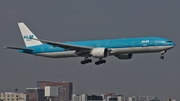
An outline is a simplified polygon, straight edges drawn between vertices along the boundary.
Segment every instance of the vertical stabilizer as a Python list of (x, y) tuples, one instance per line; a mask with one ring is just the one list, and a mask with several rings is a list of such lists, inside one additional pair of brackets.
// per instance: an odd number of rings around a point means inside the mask
[(25, 43), (26, 47), (39, 45), (42, 44), (40, 41), (34, 40), (32, 38), (38, 39), (37, 38), (29, 29), (23, 22), (19, 22), (21, 23), (18, 23), (18, 25), (20, 29), (23, 39)]

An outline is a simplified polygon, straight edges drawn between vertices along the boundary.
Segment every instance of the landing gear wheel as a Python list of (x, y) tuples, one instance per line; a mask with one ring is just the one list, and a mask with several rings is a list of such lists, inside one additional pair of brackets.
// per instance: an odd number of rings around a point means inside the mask
[(81, 64), (85, 64), (85, 61), (81, 61)]
[(100, 58), (99, 60), (95, 62), (95, 65), (98, 65), (106, 63), (106, 60), (104, 60)]
[(90, 62), (88, 60), (84, 60), (85, 64), (86, 63)]
[(95, 65), (99, 65), (99, 62), (97, 61), (96, 60)]
[(160, 56), (160, 59), (164, 59), (164, 56)]
[(86, 58), (80, 62), (82, 63), (80, 64), (84, 64), (91, 63), (93, 61), (90, 59)]
[(106, 63), (106, 60), (102, 60), (102, 63)]
[(90, 63), (93, 61), (90, 59), (87, 61)]

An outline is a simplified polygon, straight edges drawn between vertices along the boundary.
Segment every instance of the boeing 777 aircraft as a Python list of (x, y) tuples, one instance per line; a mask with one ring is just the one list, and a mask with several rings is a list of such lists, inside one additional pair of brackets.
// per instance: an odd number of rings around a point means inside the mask
[(20, 50), (19, 51), (19, 52), (33, 55), (53, 58), (57, 58), (76, 57), (84, 57), (84, 60), (81, 61), (81, 64), (91, 63), (92, 62), (91, 57), (95, 58), (99, 58), (98, 59), (94, 64), (99, 65), (107, 62), (103, 59), (109, 56), (114, 56), (118, 58), (119, 59), (131, 59), (133, 55), (133, 54), (140, 53), (146, 53), (159, 52), (161, 53), (160, 58), (160, 59), (164, 59), (164, 53), (168, 50), (174, 47), (175, 45), (173, 42), (168, 39), (159, 37), (151, 37), (131, 38), (121, 38), (117, 39), (97, 40), (84, 41), (72, 42), (58, 42), (50, 41), (39, 39), (34, 35), (24, 23), (20, 22), (18, 25), (25, 43), (26, 47), (6, 47), (4, 48)]

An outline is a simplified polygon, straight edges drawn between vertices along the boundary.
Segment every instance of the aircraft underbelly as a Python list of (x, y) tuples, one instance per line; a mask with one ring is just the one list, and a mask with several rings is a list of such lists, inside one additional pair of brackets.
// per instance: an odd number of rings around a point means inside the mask
[[(137, 47), (121, 48), (116, 48), (112, 49), (111, 53), (109, 55), (121, 54), (125, 54), (132, 53), (132, 54), (137, 53), (146, 53), (159, 52), (173, 48), (170, 46), (151, 46), (149, 47)], [(40, 56), (54, 58), (60, 58), (73, 57), (77, 57), (77, 55), (73, 54), (76, 52), (74, 51), (65, 51), (61, 52), (51, 52), (41, 53), (37, 53), (34, 55)]]
[(54, 52), (40, 53), (36, 53), (35, 55), (46, 57), (55, 58), (60, 58), (73, 57), (77, 57), (74, 53), (76, 52), (74, 51), (65, 51), (63, 52)]

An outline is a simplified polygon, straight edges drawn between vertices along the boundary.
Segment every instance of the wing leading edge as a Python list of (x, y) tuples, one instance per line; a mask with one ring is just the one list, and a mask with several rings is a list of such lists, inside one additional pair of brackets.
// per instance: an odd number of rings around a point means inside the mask
[(93, 49), (92, 47), (80, 46), (68, 44), (56, 42), (46, 40), (38, 39), (33, 39), (35, 40), (43, 42), (41, 43), (46, 43), (51, 45), (54, 46), (55, 46), (66, 49), (66, 50), (70, 50), (83, 51), (89, 51)]

